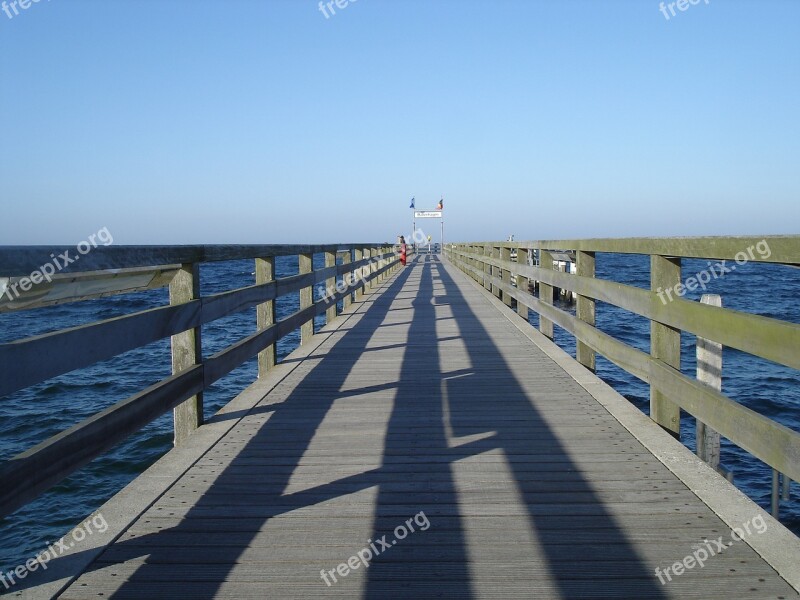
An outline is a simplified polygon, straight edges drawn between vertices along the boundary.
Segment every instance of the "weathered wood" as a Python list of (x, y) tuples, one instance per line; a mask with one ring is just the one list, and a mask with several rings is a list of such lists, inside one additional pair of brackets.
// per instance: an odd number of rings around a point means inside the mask
[[(517, 251), (517, 268), (516, 286), (518, 290), (528, 293), (530, 282), (528, 278), (521, 274), (522, 272), (519, 267), (527, 266), (530, 254), (528, 248), (519, 248)], [(527, 321), (529, 316), (529, 310), (527, 305), (523, 303), (517, 302), (517, 312), (521, 317)]]
[[(595, 303), (593, 299), (582, 295), (578, 295), (576, 303), (576, 312), (577, 318), (592, 326), (595, 326)], [(579, 251), (576, 255), (577, 276), (592, 278), (595, 276), (595, 253), (589, 252)], [(596, 353), (579, 340), (576, 343), (576, 360), (594, 373), (596, 366)]]
[[(700, 337), (696, 337), (696, 376), (698, 380), (719, 392), (722, 390), (722, 371), (723, 349), (722, 344)], [(704, 424), (700, 419), (696, 421), (696, 447), (698, 457), (715, 469), (719, 469), (720, 461), (720, 434)], [(721, 307), (722, 303), (721, 295), (713, 294), (704, 294), (701, 299), (701, 303)]]
[[(344, 597), (415, 597), (590, 598), (733, 597), (744, 588), (748, 597), (789, 596), (793, 590), (744, 542), (662, 586), (653, 569), (672, 565), (701, 541), (727, 534), (726, 524), (662, 463), (649, 453), (591, 394), (517, 329), (496, 301), (456, 271), (433, 260), (412, 265), (402, 286), (384, 286), (346, 320), (346, 326), (314, 349), (310, 356), (293, 358), (303, 376), (276, 378), (274, 390), (241, 419), (164, 493), (61, 595), (67, 600), (90, 597), (173, 597), (192, 594), (210, 598), (311, 597), (322, 594)], [(386, 533), (389, 544), (386, 554), (328, 588), (318, 576)], [(391, 545), (394, 529), (423, 510), (431, 526)]]
[[(308, 253), (299, 254), (299, 274), (302, 275), (308, 273), (312, 273), (313, 269), (313, 254)], [(313, 305), (313, 286), (310, 286), (301, 288), (299, 293), (300, 309), (304, 309)], [(300, 328), (301, 338), (301, 344), (309, 343), (314, 334), (314, 324), (312, 319), (303, 323)]]
[[(539, 300), (544, 304), (552, 305), (554, 300), (553, 295), (553, 287), (542, 281), (538, 280)], [(540, 250), (539, 253), (541, 269), (549, 272), (553, 270), (553, 259), (551, 254), (546, 250)], [(547, 318), (543, 318), (540, 314), (540, 324), (539, 328), (542, 334), (551, 339), (554, 338), (553, 322)]]
[(21, 454), (3, 463), (0, 467), (0, 517), (4, 517), (37, 497), (66, 478), (99, 455), (110, 449), (155, 419), (189, 399), (201, 394), (203, 387), (203, 366), (191, 366), (135, 395), (112, 406)]
[[(200, 328), (196, 327), (172, 336), (171, 340), (172, 374), (177, 374), (196, 365), (202, 361), (201, 333)], [(174, 446), (182, 445), (186, 440), (203, 422), (203, 396), (201, 391), (175, 407), (173, 412), (174, 426)], [(198, 263), (183, 265), (170, 284), (170, 300), (171, 306), (196, 301), (200, 296), (200, 267)]]
[[(364, 261), (364, 249), (358, 247), (354, 249), (355, 257), (355, 263), (359, 265), (363, 259)], [(354, 272), (354, 281), (363, 280), (363, 267), (357, 267)], [(357, 287), (355, 294), (355, 301), (357, 302), (363, 299), (364, 291), (363, 287)]]
[(795, 478), (800, 477), (800, 434), (758, 413), (741, 405), (693, 378), (688, 377), (658, 360), (652, 360), (650, 366), (650, 383), (663, 394), (679, 402), (680, 407), (765, 463)]
[(182, 305), (162, 307), (86, 325), (79, 326), (0, 345), (0, 397), (68, 372), (85, 367), (200, 325), (201, 321), (201, 300), (196, 300)]
[[(351, 265), (352, 261), (352, 251), (348, 250), (342, 257), (342, 266), (345, 270), (342, 274), (344, 284), (347, 286), (352, 279), (353, 270)], [(352, 303), (353, 297), (352, 293), (348, 293), (343, 296), (343, 309), (346, 310)]]
[[(650, 335), (651, 339), (651, 356), (667, 365), (680, 371), (680, 330), (651, 319)], [(680, 408), (666, 395), (656, 387), (651, 384), (650, 397), (650, 415), (653, 420), (675, 436), (680, 438)], [(656, 292), (680, 284), (681, 272), (681, 262), (680, 258), (651, 255), (651, 291)]]
[[(168, 286), (180, 265), (165, 265), (159, 266), (70, 273), (65, 274), (57, 273), (44, 280), (39, 272), (27, 276), (6, 278), (0, 275), (0, 313), (52, 306), (69, 302), (76, 302), (122, 294), (156, 289)], [(5, 287), (1, 286), (5, 280)]]
[[(557, 308), (543, 303), (533, 296), (511, 289), (509, 291), (518, 302), (525, 303), (541, 316), (545, 316), (623, 369), (654, 387), (662, 394), (668, 397), (678, 406), (767, 464), (794, 473), (800, 471), (800, 434), (789, 429), (747, 408), (672, 368), (667, 366), (661, 361), (624, 343)], [(503, 286), (502, 282), (495, 277), (495, 285)]]
[(654, 292), (616, 282), (565, 274), (557, 271), (519, 265), (519, 271), (531, 279), (542, 281), (587, 297), (614, 305), (680, 330), (718, 341), (722, 344), (800, 370), (800, 354), (796, 350), (796, 341), (800, 335), (800, 325), (759, 315), (707, 305), (678, 297), (674, 294), (670, 297), (663, 290)]
[[(328, 244), (224, 245), (148, 246), (115, 245), (95, 247), (87, 254), (81, 256), (80, 260), (64, 267), (59, 273), (65, 274), (69, 273), (143, 267), (158, 265), (172, 265), (252, 259), (268, 256), (291, 256), (301, 254), (313, 254), (348, 247), (375, 248), (383, 244)], [(0, 276), (26, 276), (52, 261), (51, 253), (59, 255), (65, 252), (75, 255), (75, 247), (63, 246), (0, 246)]]
[(749, 237), (744, 236), (702, 237), (684, 237), (662, 238), (655, 237), (637, 238), (554, 240), (519, 241), (509, 242), (490, 242), (495, 245), (516, 248), (524, 246), (538, 249), (650, 255), (654, 254), (682, 258), (693, 258), (735, 261), (737, 254), (743, 259), (747, 254), (747, 259), (752, 261), (800, 265), (800, 235)]
[[(255, 258), (255, 277), (257, 285), (268, 283), (275, 279), (275, 257)], [(275, 323), (275, 300), (270, 300), (257, 306), (257, 331), (262, 331), (268, 328)], [(258, 374), (259, 378), (263, 378), (271, 368), (275, 366), (277, 362), (277, 356), (275, 343), (269, 345), (258, 354)]]
[[(511, 265), (510, 254), (510, 248), (500, 248), (500, 260), (507, 265)], [(509, 285), (511, 280), (511, 271), (508, 267), (501, 270), (503, 284)], [(502, 292), (502, 300), (507, 306), (511, 306), (511, 296), (506, 292)]]
[[(324, 253), (325, 267), (336, 267), (337, 259), (337, 253), (334, 251), (329, 251)], [(325, 295), (335, 293), (337, 281), (336, 277), (334, 276), (325, 280)], [(333, 303), (326, 312), (326, 323), (329, 323), (335, 319), (337, 315), (337, 307), (335, 303)]]

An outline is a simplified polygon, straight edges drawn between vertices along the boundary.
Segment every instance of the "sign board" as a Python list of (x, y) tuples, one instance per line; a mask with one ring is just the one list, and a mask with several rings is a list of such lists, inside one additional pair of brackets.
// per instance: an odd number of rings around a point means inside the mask
[(433, 210), (431, 211), (415, 211), (414, 215), (416, 219), (417, 218), (442, 218), (442, 210)]

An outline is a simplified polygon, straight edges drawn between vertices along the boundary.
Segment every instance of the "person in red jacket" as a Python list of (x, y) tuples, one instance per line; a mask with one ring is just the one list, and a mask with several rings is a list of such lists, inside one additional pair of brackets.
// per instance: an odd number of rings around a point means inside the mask
[(400, 253), (400, 261), (403, 266), (406, 266), (407, 260), (407, 248), (404, 236), (401, 235), (398, 240)]

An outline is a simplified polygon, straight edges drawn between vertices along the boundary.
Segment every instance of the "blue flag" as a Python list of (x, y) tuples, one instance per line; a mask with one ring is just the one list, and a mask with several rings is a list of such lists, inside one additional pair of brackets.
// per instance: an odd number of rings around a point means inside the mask
[(412, 197), (411, 201), (410, 206), (409, 208), (414, 209), (415, 207), (415, 197)]

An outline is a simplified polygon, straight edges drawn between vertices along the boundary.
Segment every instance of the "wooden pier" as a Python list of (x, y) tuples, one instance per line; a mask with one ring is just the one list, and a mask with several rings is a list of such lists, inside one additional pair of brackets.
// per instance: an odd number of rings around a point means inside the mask
[[(313, 272), (309, 259), (293, 280), (275, 283), (269, 259), (258, 283), (224, 305), (228, 309), (259, 305), (259, 334), (204, 364), (193, 351), (198, 339), (179, 338), (204, 321), (203, 309), (222, 314), (223, 300), (198, 300), (184, 259), (183, 297), (173, 283), (175, 304), (198, 302), (196, 315), (148, 321), (185, 350), (175, 376), (158, 390), (144, 391), (144, 409), (118, 408), (130, 431), (152, 413), (178, 405), (177, 446), (98, 511), (109, 525), (107, 532), (93, 534), (6, 593), (22, 598), (313, 598), (791, 598), (800, 592), (800, 541), (673, 438), (670, 397), (656, 393), (654, 422), (593, 374), (595, 338), (587, 337), (576, 362), (546, 336), (519, 317), (527, 278), (535, 275), (546, 294), (527, 303), (563, 327), (573, 325), (547, 307), (546, 289), (553, 284), (579, 292), (578, 320), (593, 318), (595, 292), (580, 278), (590, 276), (584, 256), (575, 276), (526, 266), (513, 289), (506, 247), (479, 254), (472, 245), (447, 248), (447, 256), (417, 255), (400, 269), (389, 248), (377, 246), (343, 258), (327, 247), (326, 270)], [(79, 465), (79, 459), (33, 476), (24, 468), (51, 460), (59, 452), (89, 442), (86, 458), (103, 450), (102, 429), (87, 423), (7, 463), (0, 474), (4, 487), (22, 472), (25, 478), (0, 492), (4, 512), (27, 501)], [(254, 353), (260, 353), (260, 379), (202, 425), (202, 386)], [(285, 360), (274, 365), (274, 341), (317, 314), (327, 313), (329, 323), (317, 333), (305, 329), (302, 345)], [(277, 295), (301, 290), (301, 309), (288, 324), (275, 323), (271, 304)], [(772, 423), (764, 434), (787, 436), (786, 457), (772, 453), (781, 472), (794, 476), (798, 435)], [(344, 290), (316, 303), (309, 286), (351, 273), (360, 275)], [(6, 387), (28, 385), (33, 378), (22, 371)], [(198, 368), (200, 385), (176, 383)], [(97, 328), (72, 335), (102, 336)], [(766, 440), (754, 451), (773, 451)], [(118, 340), (103, 351), (118, 352)], [(652, 315), (669, 323), (667, 312)], [(339, 312), (334, 301), (346, 298)]]

